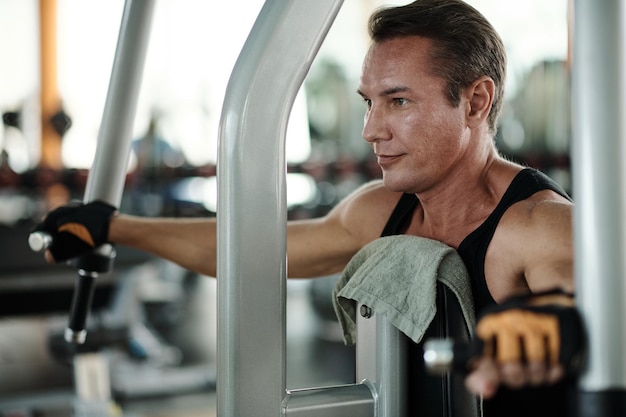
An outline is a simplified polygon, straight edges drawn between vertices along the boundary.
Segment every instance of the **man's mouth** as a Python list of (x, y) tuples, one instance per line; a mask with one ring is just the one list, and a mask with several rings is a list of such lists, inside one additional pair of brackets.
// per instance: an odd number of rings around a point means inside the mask
[(403, 156), (400, 154), (376, 154), (378, 164), (383, 168), (395, 162)]

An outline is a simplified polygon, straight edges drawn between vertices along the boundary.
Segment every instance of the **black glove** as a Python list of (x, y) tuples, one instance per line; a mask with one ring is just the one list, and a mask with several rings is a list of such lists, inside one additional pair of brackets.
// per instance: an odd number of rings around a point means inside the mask
[(549, 365), (562, 364), (567, 373), (571, 373), (579, 369), (584, 345), (584, 337), (582, 320), (571, 295), (558, 291), (552, 291), (543, 293), (513, 298), (499, 305), (486, 308), (479, 317), (476, 332), (484, 344), (483, 354), (493, 356), (498, 363), (513, 362), (544, 361)]
[(49, 234), (52, 238), (52, 243), (48, 248), (56, 262), (64, 261), (81, 255), (107, 242), (110, 220), (116, 208), (99, 200), (85, 204), (81, 203), (71, 203), (50, 212), (41, 223), (34, 228), (33, 232), (40, 231)]

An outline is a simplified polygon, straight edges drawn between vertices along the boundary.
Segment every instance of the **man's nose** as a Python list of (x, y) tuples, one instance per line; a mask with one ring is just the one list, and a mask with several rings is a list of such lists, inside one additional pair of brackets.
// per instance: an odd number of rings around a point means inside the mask
[(384, 140), (389, 137), (388, 130), (384, 122), (384, 117), (380, 110), (372, 106), (368, 110), (364, 117), (364, 124), (362, 132), (363, 139), (369, 143), (373, 143), (377, 141)]

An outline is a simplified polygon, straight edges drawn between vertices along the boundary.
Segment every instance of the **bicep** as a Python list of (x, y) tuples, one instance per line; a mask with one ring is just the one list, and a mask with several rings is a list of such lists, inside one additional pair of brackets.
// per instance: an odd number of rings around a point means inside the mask
[(528, 242), (525, 259), (524, 272), (529, 288), (534, 292), (558, 288), (570, 292), (574, 292), (573, 250), (572, 205), (553, 202), (546, 202), (537, 205), (530, 214), (530, 223), (527, 230)]

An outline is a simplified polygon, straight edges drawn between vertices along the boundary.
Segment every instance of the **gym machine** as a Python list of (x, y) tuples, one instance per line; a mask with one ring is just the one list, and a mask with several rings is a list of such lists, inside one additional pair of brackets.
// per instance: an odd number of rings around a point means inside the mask
[[(106, 202), (116, 207), (120, 207), (131, 147), (132, 132), (149, 39), (155, 0), (126, 0), (124, 7), (105, 106), (97, 140), (96, 154), (88, 178), (83, 202), (99, 200)], [(112, 271), (116, 253), (113, 245), (105, 244), (71, 262), (78, 272), (68, 323), (64, 335), (66, 343), (80, 345), (86, 342), (87, 331), (87, 321), (98, 276)], [(76, 397), (73, 406), (75, 415), (109, 416), (112, 408), (108, 368), (101, 356), (92, 354), (76, 354), (73, 361), (75, 378)], [(29, 245), (33, 251), (42, 251), (51, 243), (50, 236), (36, 231), (29, 236)]]
[[(296, 94), (343, 1), (294, 2), (266, 0), (231, 75), (220, 123), (218, 171), (218, 383), (218, 416), (223, 417), (273, 415), (312, 417), (323, 416), (396, 416), (406, 414), (407, 390), (406, 339), (381, 316), (359, 321), (360, 334), (367, 334), (370, 345), (361, 339), (357, 347), (357, 384), (290, 391), (285, 386), (286, 189), (284, 143), (288, 114)], [(623, 326), (626, 317), (623, 257), (625, 234), (620, 226), (624, 201), (624, 173), (621, 168), (625, 126), (621, 121), (624, 110), (625, 84), (623, 32), (624, 8), (620, 2), (597, 3), (590, 0), (575, 1), (573, 88), (574, 143), (573, 149), (575, 212), (575, 233), (577, 301), (588, 331), (587, 361), (580, 378), (579, 393), (580, 416), (622, 416), (626, 408), (626, 341)], [(101, 199), (118, 207), (129, 148), (130, 135), (143, 64), (152, 4), (151, 0), (127, 0), (112, 77), (99, 138), (95, 163), (89, 177), (85, 201)], [(106, 245), (78, 262), (79, 277), (66, 340), (80, 344), (85, 335), (84, 324), (95, 279), (111, 267), (114, 250)], [(33, 236), (34, 249), (45, 247), (45, 236)]]
[(626, 334), (624, 326), (626, 322), (626, 266), (624, 255), (626, 247), (626, 231), (624, 227), (626, 190), (624, 164), (626, 140), (626, 126), (623, 121), (626, 108), (626, 46), (624, 42), (625, 4), (620, 1), (595, 2), (591, 0), (576, 0), (574, 4), (574, 41), (572, 74), (573, 168), (573, 192), (576, 203), (574, 214), (576, 300), (587, 331), (587, 359), (579, 380), (579, 401), (580, 417), (626, 415)]

